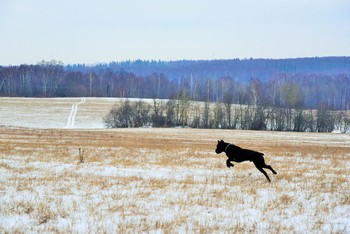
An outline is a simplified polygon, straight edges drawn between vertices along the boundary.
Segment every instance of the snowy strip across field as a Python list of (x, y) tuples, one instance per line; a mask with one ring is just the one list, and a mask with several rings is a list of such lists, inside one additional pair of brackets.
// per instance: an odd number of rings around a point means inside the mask
[(0, 97), (0, 125), (11, 126), (37, 128), (104, 128), (103, 117), (106, 115), (113, 105), (116, 102), (121, 99), (113, 98), (6, 98)]

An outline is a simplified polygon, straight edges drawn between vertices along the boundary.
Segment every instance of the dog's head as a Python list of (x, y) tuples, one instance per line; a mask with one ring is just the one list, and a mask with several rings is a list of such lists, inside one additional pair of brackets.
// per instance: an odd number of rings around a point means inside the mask
[(217, 145), (215, 152), (218, 154), (219, 154), (225, 151), (225, 149), (227, 144), (222, 140), (219, 141), (219, 139)]

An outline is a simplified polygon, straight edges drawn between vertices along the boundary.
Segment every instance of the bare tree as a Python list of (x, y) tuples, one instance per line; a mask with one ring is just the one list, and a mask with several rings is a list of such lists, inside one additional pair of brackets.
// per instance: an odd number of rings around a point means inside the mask
[(286, 108), (287, 112), (287, 130), (292, 130), (292, 109), (295, 108), (302, 107), (303, 105), (303, 96), (301, 92), (300, 86), (298, 84), (291, 81), (286, 81), (281, 87), (281, 94), (284, 106)]
[(93, 84), (95, 80), (96, 76), (97, 75), (93, 72), (90, 72), (89, 77), (89, 96), (91, 97), (93, 93)]
[(211, 125), (212, 126), (215, 128), (222, 128), (223, 122), (223, 109), (222, 111), (221, 103), (217, 102), (215, 104), (213, 113), (214, 113)]
[(152, 122), (153, 126), (157, 127), (161, 127), (166, 126), (166, 116), (165, 118), (163, 111), (164, 113), (164, 106), (162, 101), (161, 100), (153, 99), (153, 113), (151, 119), (152, 117)]
[(169, 126), (174, 126), (176, 125), (175, 108), (175, 104), (173, 99), (171, 99), (167, 101), (166, 106), (166, 126), (171, 127)]
[(249, 87), (251, 100), (253, 106), (258, 106), (260, 103), (262, 89), (262, 85), (260, 80), (256, 78), (252, 78), (250, 81)]
[(317, 132), (332, 132), (334, 129), (335, 121), (331, 113), (325, 104), (321, 104), (320, 107), (317, 112)]
[(133, 127), (133, 114), (132, 107), (130, 101), (127, 99), (121, 103), (120, 106), (116, 105), (112, 108), (108, 114), (104, 117), (104, 122), (107, 128), (118, 128)]
[(46, 97), (49, 96), (55, 96), (56, 93), (60, 83), (63, 79), (63, 72), (64, 74), (63, 67), (63, 63), (59, 61), (51, 60), (53, 61), (43, 61), (38, 64), (40, 66), (41, 74), (42, 91), (42, 95)]
[(223, 98), (225, 108), (226, 110), (227, 123), (228, 125), (227, 127), (231, 129), (232, 127), (231, 122), (232, 124), (232, 108), (233, 96), (231, 92), (226, 92), (224, 95), (224, 100)]
[(203, 116), (203, 121), (202, 119), (203, 124), (203, 128), (210, 128), (213, 126), (210, 126), (210, 104), (207, 100), (204, 104), (204, 112), (202, 116)]
[(265, 130), (267, 129), (267, 125), (266, 122), (268, 118), (268, 114), (264, 107), (260, 106), (256, 107), (253, 107), (251, 114), (250, 127), (249, 129), (252, 130)]
[(280, 106), (280, 94), (281, 88), (280, 90), (281, 83), (281, 79), (277, 77), (273, 77), (268, 80), (267, 89), (268, 89), (267, 94), (270, 105), (270, 106), (275, 107)]

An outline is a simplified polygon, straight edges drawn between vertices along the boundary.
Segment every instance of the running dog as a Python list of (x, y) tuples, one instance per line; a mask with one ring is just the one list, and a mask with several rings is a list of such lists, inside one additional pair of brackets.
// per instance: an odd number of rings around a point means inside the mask
[(271, 170), (273, 174), (277, 174), (277, 173), (270, 165), (266, 165), (263, 156), (265, 154), (255, 151), (241, 148), (233, 144), (228, 143), (221, 140), (222, 141), (218, 141), (217, 147), (215, 151), (218, 154), (225, 152), (228, 158), (226, 162), (227, 167), (229, 168), (235, 166), (230, 162), (234, 161), (235, 162), (252, 161), (256, 167), (260, 172), (264, 174), (268, 181), (271, 182), (269, 177), (265, 171), (262, 169), (265, 168)]

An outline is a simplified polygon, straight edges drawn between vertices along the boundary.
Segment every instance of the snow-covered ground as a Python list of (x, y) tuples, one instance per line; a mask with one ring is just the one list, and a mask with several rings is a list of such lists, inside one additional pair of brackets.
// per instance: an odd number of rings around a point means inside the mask
[(115, 103), (121, 99), (113, 98), (0, 98), (0, 125), (36, 128), (104, 128), (103, 118)]
[[(350, 198), (349, 194), (350, 180), (350, 138), (345, 134), (289, 133), (220, 130), (172, 129), (119, 129), (115, 130), (41, 129), (28, 129), (9, 127), (0, 127), (0, 233), (156, 233), (324, 233), (350, 233)], [(223, 139), (241, 146), (265, 152), (265, 160), (279, 173), (275, 175), (268, 171), (272, 182), (268, 183), (264, 176), (249, 162), (237, 163), (229, 170), (225, 165), (225, 156), (213, 153), (218, 139)], [(83, 100), (75, 99), (65, 105), (69, 116), (73, 104)], [(85, 103), (77, 105), (78, 111)], [(68, 122), (62, 121), (64, 127)]]
[[(196, 232), (243, 233), (350, 233), (350, 138), (348, 134), (331, 134), (181, 129), (153, 129), (149, 128), (104, 130), (103, 117), (119, 99), (111, 98), (0, 98), (0, 233), (56, 232), (63, 233), (86, 232), (129, 233), (191, 233)], [(225, 156), (214, 154), (217, 139), (223, 139), (241, 146), (264, 152), (266, 161), (279, 173), (275, 176), (268, 172), (273, 182), (269, 184), (262, 174), (249, 162), (241, 163), (230, 169), (225, 167)]]
[[(0, 125), (7, 126), (11, 126), (35, 128), (55, 128), (94, 129), (98, 129), (105, 128), (103, 121), (103, 117), (109, 112), (112, 106), (124, 99), (122, 98), (26, 98), (0, 97)], [(144, 99), (145, 102), (153, 103), (153, 99)], [(133, 101), (140, 100), (131, 98), (129, 100)]]

